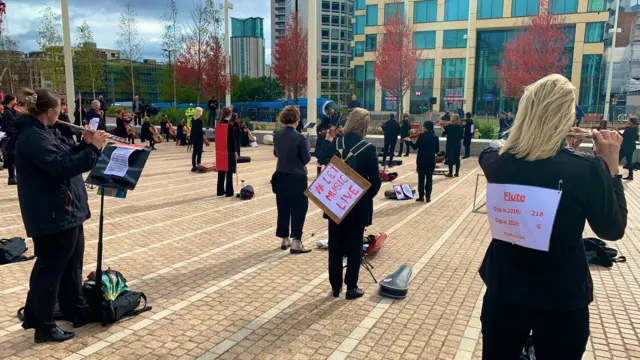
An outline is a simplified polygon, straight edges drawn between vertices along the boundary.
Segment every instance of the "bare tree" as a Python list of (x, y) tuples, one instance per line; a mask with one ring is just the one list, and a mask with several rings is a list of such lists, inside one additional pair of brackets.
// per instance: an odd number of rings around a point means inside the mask
[(122, 50), (122, 58), (129, 60), (130, 73), (132, 89), (132, 99), (135, 94), (134, 62), (141, 59), (144, 45), (143, 41), (140, 37), (137, 26), (135, 9), (132, 2), (129, 1), (123, 5), (123, 9), (120, 18), (117, 46)]
[(78, 50), (74, 53), (74, 58), (77, 71), (76, 80), (76, 86), (82, 91), (91, 91), (95, 100), (96, 97), (96, 88), (104, 88), (104, 78), (105, 74), (104, 67), (104, 62), (100, 57), (95, 44), (93, 32), (85, 20), (81, 25), (77, 27), (76, 34), (76, 38)]
[(2, 71), (0, 75), (0, 88), (3, 88), (3, 81), (6, 73), (9, 80), (9, 88), (11, 93), (15, 93), (14, 89), (13, 72), (17, 65), (24, 63), (24, 58), (20, 56), (18, 41), (12, 38), (5, 28), (0, 35), (0, 67)]
[(37, 41), (41, 54), (35, 63), (36, 69), (42, 77), (51, 82), (52, 87), (57, 90), (62, 88), (65, 80), (64, 75), (64, 58), (62, 52), (62, 48), (63, 42), (61, 32), (61, 17), (54, 13), (51, 6), (45, 5), (40, 12), (41, 16), (39, 20), (40, 24)]
[(182, 43), (182, 35), (179, 28), (178, 19), (178, 11), (175, 0), (169, 0), (167, 12), (164, 13), (162, 18), (166, 22), (165, 29), (162, 36), (162, 45), (167, 54), (168, 58), (169, 70), (171, 71), (173, 80), (173, 98), (174, 106), (177, 106), (176, 74), (175, 67), (175, 61)]

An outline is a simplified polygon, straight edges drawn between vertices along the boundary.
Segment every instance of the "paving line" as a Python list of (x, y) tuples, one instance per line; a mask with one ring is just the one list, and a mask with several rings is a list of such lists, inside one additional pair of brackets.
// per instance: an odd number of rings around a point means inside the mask
[[(328, 278), (328, 271), (323, 273), (291, 295), (267, 311), (250, 323), (230, 336), (208, 352), (198, 358), (198, 360), (211, 360), (216, 359), (270, 320), (272, 318), (278, 315), (303, 296), (311, 291), (317, 286)], [(392, 227), (389, 231), (385, 232), (389, 235), (406, 225), (410, 221), (443, 198), (450, 192), (476, 172), (478, 167), (452, 185), (446, 190), (437, 196), (432, 202), (421, 206), (415, 211)], [(354, 332), (359, 331), (363, 323), (370, 325), (351, 349), (352, 350), (373, 325), (389, 306), (394, 302), (389, 299), (382, 298), (368, 316), (349, 336), (353, 336)], [(438, 249), (434, 250), (435, 243), (427, 252), (423, 258), (428, 254), (430, 254), (427, 260), (420, 259), (414, 268), (414, 277)], [(348, 338), (337, 349), (344, 348), (356, 340)], [(439, 248), (450, 235), (454, 231), (450, 229), (444, 234), (448, 236), (443, 240), (438, 240), (436, 244), (440, 243)], [(456, 222), (456, 228), (464, 220), (465, 216), (461, 216)], [(372, 323), (371, 313), (379, 314)], [(348, 353), (344, 352), (345, 358)], [(472, 209), (472, 204), (468, 209)], [(415, 270), (419, 265), (419, 270)]]

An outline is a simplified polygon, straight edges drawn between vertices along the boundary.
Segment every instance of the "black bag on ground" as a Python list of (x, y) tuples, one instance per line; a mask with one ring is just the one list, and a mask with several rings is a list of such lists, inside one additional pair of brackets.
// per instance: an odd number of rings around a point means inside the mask
[(587, 257), (588, 263), (609, 268), (612, 267), (614, 262), (626, 262), (626, 257), (622, 256), (618, 256), (618, 251), (615, 249), (607, 247), (605, 242), (596, 238), (584, 238), (583, 241)]
[(396, 299), (404, 299), (408, 292), (408, 287), (412, 271), (412, 266), (404, 264), (400, 266), (395, 272), (389, 275), (379, 283), (379, 293), (381, 296)]
[(247, 185), (241, 189), (239, 195), (238, 193), (238, 197), (242, 200), (249, 200), (253, 198), (255, 194), (255, 192), (253, 186), (249, 185)]
[(237, 163), (250, 163), (251, 161), (251, 157), (245, 156), (238, 156)]
[(24, 257), (23, 255), (28, 249), (26, 245), (25, 239), (16, 237), (9, 239), (0, 239), (0, 265), (30, 260), (34, 258), (34, 256), (28, 257)]

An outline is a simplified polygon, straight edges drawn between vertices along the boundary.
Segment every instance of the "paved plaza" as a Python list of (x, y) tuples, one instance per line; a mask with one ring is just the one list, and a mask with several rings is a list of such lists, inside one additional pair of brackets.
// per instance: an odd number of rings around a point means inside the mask
[[(253, 162), (239, 165), (239, 177), (255, 187), (256, 197), (249, 201), (215, 197), (216, 173), (191, 174), (191, 154), (171, 144), (160, 144), (150, 157), (138, 187), (125, 199), (105, 199), (104, 266), (123, 272), (132, 290), (145, 292), (154, 310), (107, 327), (93, 324), (78, 329), (78, 337), (66, 343), (34, 345), (32, 331), (23, 331), (14, 313), (25, 301), (32, 261), (0, 267), (0, 359), (406, 359), (480, 359), (482, 343), (479, 318), (484, 288), (477, 271), (491, 237), (486, 214), (473, 212), (475, 183), (479, 179), (478, 199), (484, 194), (485, 182), (476, 158), (463, 160), (460, 178), (435, 177), (432, 204), (384, 200), (382, 191), (392, 186), (385, 183), (375, 202), (374, 225), (366, 231), (370, 233), (387, 232), (389, 241), (371, 261), (378, 281), (404, 263), (413, 266), (413, 277), (408, 298), (394, 302), (376, 294), (377, 285), (366, 271), (360, 272), (360, 285), (367, 293), (355, 302), (332, 298), (327, 273), (327, 251), (314, 248), (316, 240), (327, 239), (326, 222), (317, 206), (310, 204), (303, 241), (315, 250), (309, 255), (292, 255), (279, 249), (280, 241), (275, 238), (276, 203), (269, 182), (276, 165), (270, 146), (242, 150)], [(640, 225), (640, 182), (624, 183), (630, 214), (625, 239), (609, 244), (628, 259), (610, 269), (592, 267), (596, 301), (591, 306), (591, 335), (585, 359), (640, 359)], [(6, 172), (0, 172), (0, 238), (25, 236), (15, 189), (6, 186)], [(85, 275), (95, 268), (99, 202), (96, 190), (90, 190), (90, 206), (94, 217), (86, 223)], [(401, 176), (395, 183), (417, 184), (414, 154), (393, 170)], [(214, 152), (211, 146), (204, 152), (203, 163), (213, 162)], [(315, 174), (315, 163), (308, 165), (309, 174)], [(60, 322), (62, 329), (70, 329), (70, 323)]]

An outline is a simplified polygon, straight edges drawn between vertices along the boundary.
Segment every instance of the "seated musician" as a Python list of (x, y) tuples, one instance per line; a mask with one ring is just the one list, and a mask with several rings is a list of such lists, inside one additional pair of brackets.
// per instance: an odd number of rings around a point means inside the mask
[(141, 127), (141, 142), (144, 143), (145, 141), (149, 141), (149, 146), (150, 146), (152, 150), (156, 150), (155, 146), (154, 135), (153, 131), (156, 130), (151, 128), (153, 127), (150, 121), (149, 117), (145, 117), (143, 121), (143, 123)]
[(177, 127), (176, 146), (185, 145), (187, 145), (187, 138), (185, 130), (186, 124), (186, 120), (183, 119), (179, 125)]
[(167, 115), (165, 114), (162, 119), (161, 124), (161, 134), (164, 134), (166, 138), (166, 141), (169, 142), (170, 131), (169, 130), (169, 121)]
[(130, 120), (128, 121), (125, 119), (124, 114), (124, 109), (120, 108), (119, 107), (116, 111), (116, 129), (113, 131), (113, 135), (124, 138), (128, 138), (128, 132), (127, 127), (129, 124)]

